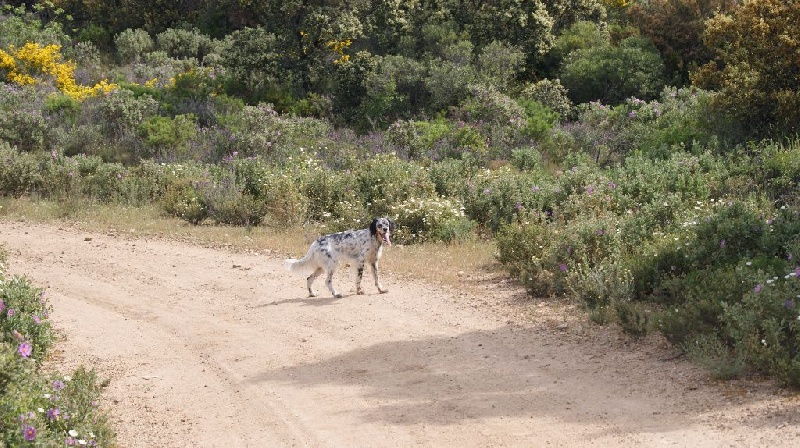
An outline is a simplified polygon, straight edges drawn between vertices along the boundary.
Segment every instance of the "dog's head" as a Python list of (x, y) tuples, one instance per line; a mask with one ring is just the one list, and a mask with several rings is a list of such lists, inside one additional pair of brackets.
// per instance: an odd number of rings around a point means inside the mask
[(389, 246), (391, 246), (391, 236), (394, 232), (395, 226), (394, 222), (390, 219), (386, 217), (379, 218), (375, 218), (370, 225), (370, 231), (373, 236), (379, 239), (383, 243), (385, 243)]

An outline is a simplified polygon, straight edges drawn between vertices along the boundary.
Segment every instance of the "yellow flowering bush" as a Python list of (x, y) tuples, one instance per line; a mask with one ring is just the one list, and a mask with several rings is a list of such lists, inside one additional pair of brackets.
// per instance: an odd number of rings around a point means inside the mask
[(66, 95), (77, 100), (108, 93), (118, 86), (103, 80), (93, 86), (83, 86), (76, 83), (74, 76), (76, 65), (70, 61), (63, 61), (59, 45), (51, 45), (43, 46), (38, 43), (29, 42), (20, 48), (10, 47), (9, 51), (0, 50), (0, 75), (4, 70), (6, 80), (19, 85), (33, 85), (39, 82), (48, 82), (52, 80), (57, 88)]
[(333, 53), (337, 54), (339, 57), (332, 62), (335, 64), (339, 64), (348, 62), (350, 60), (350, 56), (344, 52), (351, 46), (352, 42), (351, 39), (346, 39), (341, 41), (331, 41), (327, 43), (327, 45)]

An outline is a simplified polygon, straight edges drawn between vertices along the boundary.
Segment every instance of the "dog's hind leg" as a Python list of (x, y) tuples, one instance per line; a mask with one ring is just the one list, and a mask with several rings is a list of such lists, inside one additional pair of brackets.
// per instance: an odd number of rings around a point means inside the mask
[(356, 292), (359, 296), (360, 295), (364, 294), (362, 287), (361, 289), (361, 284), (363, 276), (364, 268), (364, 264), (365, 263), (361, 262), (360, 263), (357, 267), (356, 284)]
[[(371, 263), (371, 266), (374, 279), (376, 287), (381, 294), (388, 292), (388, 290), (383, 288), (382, 283), (381, 285), (380, 277), (378, 269), (378, 262), (376, 261)], [(363, 272), (363, 267), (362, 270)]]
[(319, 267), (307, 278), (307, 284), (309, 295), (310, 297), (314, 297), (317, 295), (316, 294), (313, 289), (312, 285), (316, 278), (320, 276), (324, 271), (323, 268)]
[(343, 296), (336, 291), (333, 285), (333, 277), (336, 269), (336, 265), (332, 263), (332, 265), (328, 267), (327, 272), (326, 285), (331, 293), (335, 298), (340, 298)]

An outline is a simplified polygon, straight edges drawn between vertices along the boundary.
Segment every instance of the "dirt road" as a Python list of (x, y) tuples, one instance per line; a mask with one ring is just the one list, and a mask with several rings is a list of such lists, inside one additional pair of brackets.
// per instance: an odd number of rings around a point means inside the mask
[[(610, 329), (586, 326), (575, 320), (555, 325), (546, 305), (508, 303), (507, 293), (488, 285), (480, 295), (385, 275), (384, 284), (391, 292), (379, 296), (371, 283), (365, 282), (366, 295), (352, 295), (352, 273), (341, 274), (336, 280), (345, 298), (306, 298), (305, 281), (285, 271), (279, 255), (234, 252), (156, 238), (136, 238), (122, 232), (94, 233), (53, 225), (0, 221), (0, 243), (7, 248), (10, 272), (28, 276), (44, 288), (54, 310), (52, 321), (61, 334), (65, 369), (79, 364), (92, 365), (110, 381), (104, 405), (110, 410), (121, 447), (403, 447), (410, 446), (455, 447), (545, 446), (648, 447), (800, 446), (799, 397), (766, 385), (749, 382), (717, 384), (678, 358), (664, 345), (650, 340), (631, 350), (626, 339)], [(391, 257), (394, 248), (385, 251), (385, 265)]]

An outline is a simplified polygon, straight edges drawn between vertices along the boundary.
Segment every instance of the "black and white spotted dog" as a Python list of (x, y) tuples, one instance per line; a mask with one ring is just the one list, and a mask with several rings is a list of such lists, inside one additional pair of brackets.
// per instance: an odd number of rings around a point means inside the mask
[(378, 262), (382, 254), (383, 245), (391, 246), (391, 237), (395, 227), (394, 222), (390, 218), (383, 217), (374, 219), (368, 229), (350, 230), (322, 236), (312, 243), (306, 255), (301, 259), (286, 259), (286, 265), (289, 270), (295, 272), (312, 272), (307, 278), (307, 285), (310, 297), (316, 296), (311, 283), (324, 272), (327, 272), (326, 285), (335, 298), (339, 298), (343, 296), (334, 289), (332, 278), (339, 264), (347, 262), (354, 263), (357, 269), (356, 286), (356, 294), (364, 294), (361, 285), (364, 268), (367, 263), (371, 266), (375, 282), (379, 292), (384, 293), (388, 292), (381, 284), (378, 268)]

